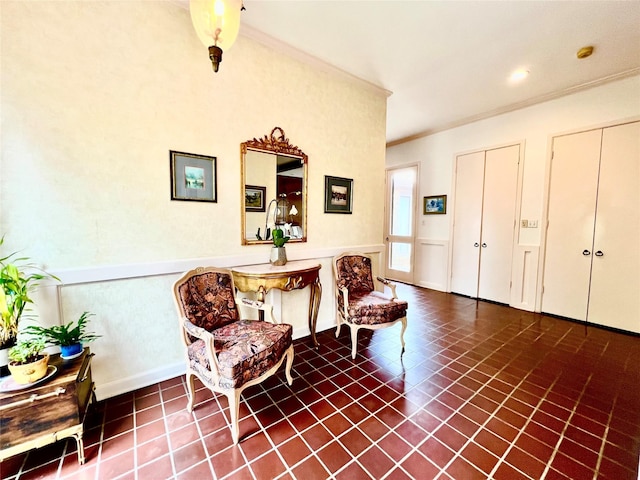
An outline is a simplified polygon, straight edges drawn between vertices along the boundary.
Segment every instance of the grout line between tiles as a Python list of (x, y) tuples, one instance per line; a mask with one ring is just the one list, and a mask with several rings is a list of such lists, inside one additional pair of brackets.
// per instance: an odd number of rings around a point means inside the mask
[[(133, 413), (132, 411), (133, 421), (133, 445), (134, 467), (134, 476), (135, 480), (138, 480), (138, 459), (137, 436), (137, 432), (138, 428), (136, 420), (137, 419), (138, 409), (135, 402), (135, 396), (134, 394)], [(162, 403), (162, 396), (160, 392), (160, 403)], [(160, 391), (160, 388), (157, 389)]]
[[(593, 480), (597, 480), (597, 479), (604, 454), (604, 450), (606, 445), (606, 439), (609, 433), (610, 423), (612, 416), (613, 408), (609, 414), (609, 418), (607, 426), (605, 427), (605, 431), (602, 440), (600, 449), (598, 453), (598, 458), (596, 464), (595, 470), (594, 471)], [(640, 472), (638, 473), (639, 477), (640, 477)], [(614, 403), (615, 406), (615, 400)], [(639, 468), (640, 470), (640, 465)]]
[(543, 472), (541, 478), (545, 478), (548, 473), (555, 458), (558, 452), (563, 439), (567, 429), (570, 424), (579, 404), (579, 400), (581, 399), (584, 394), (586, 390), (592, 375), (589, 376), (589, 381), (585, 382), (584, 386), (576, 404), (569, 417), (565, 422), (564, 426), (557, 441), (554, 449), (549, 459), (546, 464)]
[[(168, 447), (169, 454), (169, 458), (174, 480), (177, 476), (177, 472), (173, 455), (173, 450), (171, 446), (171, 441), (169, 433), (169, 429), (167, 413), (166, 411), (164, 402), (161, 396), (161, 402), (160, 404), (163, 415), (161, 416), (164, 424), (165, 430), (164, 436), (165, 435)], [(187, 391), (187, 400), (189, 397), (189, 391), (185, 388)], [(195, 395), (195, 391), (193, 394)]]

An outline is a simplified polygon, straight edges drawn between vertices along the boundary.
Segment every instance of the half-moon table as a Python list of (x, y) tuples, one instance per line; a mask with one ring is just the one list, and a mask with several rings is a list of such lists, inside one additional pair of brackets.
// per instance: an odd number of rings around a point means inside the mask
[[(322, 289), (319, 277), (320, 264), (315, 261), (289, 261), (283, 266), (274, 266), (270, 264), (262, 264), (237, 267), (231, 269), (236, 288), (242, 292), (256, 292), (258, 301), (264, 302), (266, 293), (273, 288), (283, 291), (290, 291), (310, 287), (310, 294), (308, 320), (313, 344), (316, 349), (319, 345), (316, 338), (316, 325)], [(260, 318), (262, 321), (264, 314), (261, 310)]]

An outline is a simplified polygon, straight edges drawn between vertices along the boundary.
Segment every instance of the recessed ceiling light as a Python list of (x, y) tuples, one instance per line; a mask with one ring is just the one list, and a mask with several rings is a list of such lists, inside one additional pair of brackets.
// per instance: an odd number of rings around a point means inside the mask
[(510, 79), (511, 82), (518, 82), (523, 80), (530, 74), (529, 70), (523, 69), (518, 69), (511, 74)]

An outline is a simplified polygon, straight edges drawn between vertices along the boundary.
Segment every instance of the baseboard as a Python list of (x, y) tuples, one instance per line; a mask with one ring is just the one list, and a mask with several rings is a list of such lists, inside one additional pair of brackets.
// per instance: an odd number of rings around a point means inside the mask
[[(310, 337), (310, 332), (308, 326), (294, 328), (292, 336), (293, 339), (296, 340), (307, 337)], [(316, 336), (323, 331), (336, 327), (335, 321), (333, 324), (324, 322), (321, 324), (316, 325)]]
[(95, 391), (97, 400), (102, 400), (129, 392), (182, 375), (186, 372), (185, 362), (180, 362), (161, 367), (156, 369), (146, 371), (140, 374), (126, 377), (107, 383), (97, 383)]
[[(95, 392), (97, 400), (104, 400), (173, 378), (184, 374), (186, 370), (185, 363), (179, 362), (155, 369), (146, 371), (140, 374), (126, 377), (110, 382), (97, 384)], [(294, 340), (307, 337), (310, 337), (308, 328), (302, 328), (294, 330), (293, 335)], [(317, 325), (317, 333), (330, 329), (335, 327), (335, 323), (323, 322)]]
[(419, 283), (418, 281), (418, 286), (429, 289), (444, 292), (446, 292), (446, 288), (444, 288), (442, 284), (437, 283), (420, 281)]

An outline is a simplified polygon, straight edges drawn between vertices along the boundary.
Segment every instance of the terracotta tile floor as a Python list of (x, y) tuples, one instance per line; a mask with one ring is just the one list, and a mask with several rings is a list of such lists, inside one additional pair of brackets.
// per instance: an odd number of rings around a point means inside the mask
[(293, 388), (286, 386), (283, 374), (247, 391), (241, 406), (240, 446), (231, 445), (227, 401), (200, 388), (194, 415), (187, 413), (183, 376), (95, 404), (86, 426), (86, 465), (78, 467), (74, 441), (64, 441), (2, 462), (2, 477), (14, 480), (63, 478), (68, 479), (275, 479), (487, 479), (636, 479), (640, 446), (640, 338), (438, 292), (400, 285), (398, 293), (410, 303), (406, 353), (400, 358), (399, 326), (373, 333), (361, 333), (358, 357), (351, 361), (347, 329), (335, 340), (332, 330), (319, 334), (320, 351), (311, 350), (308, 339), (297, 340)]

